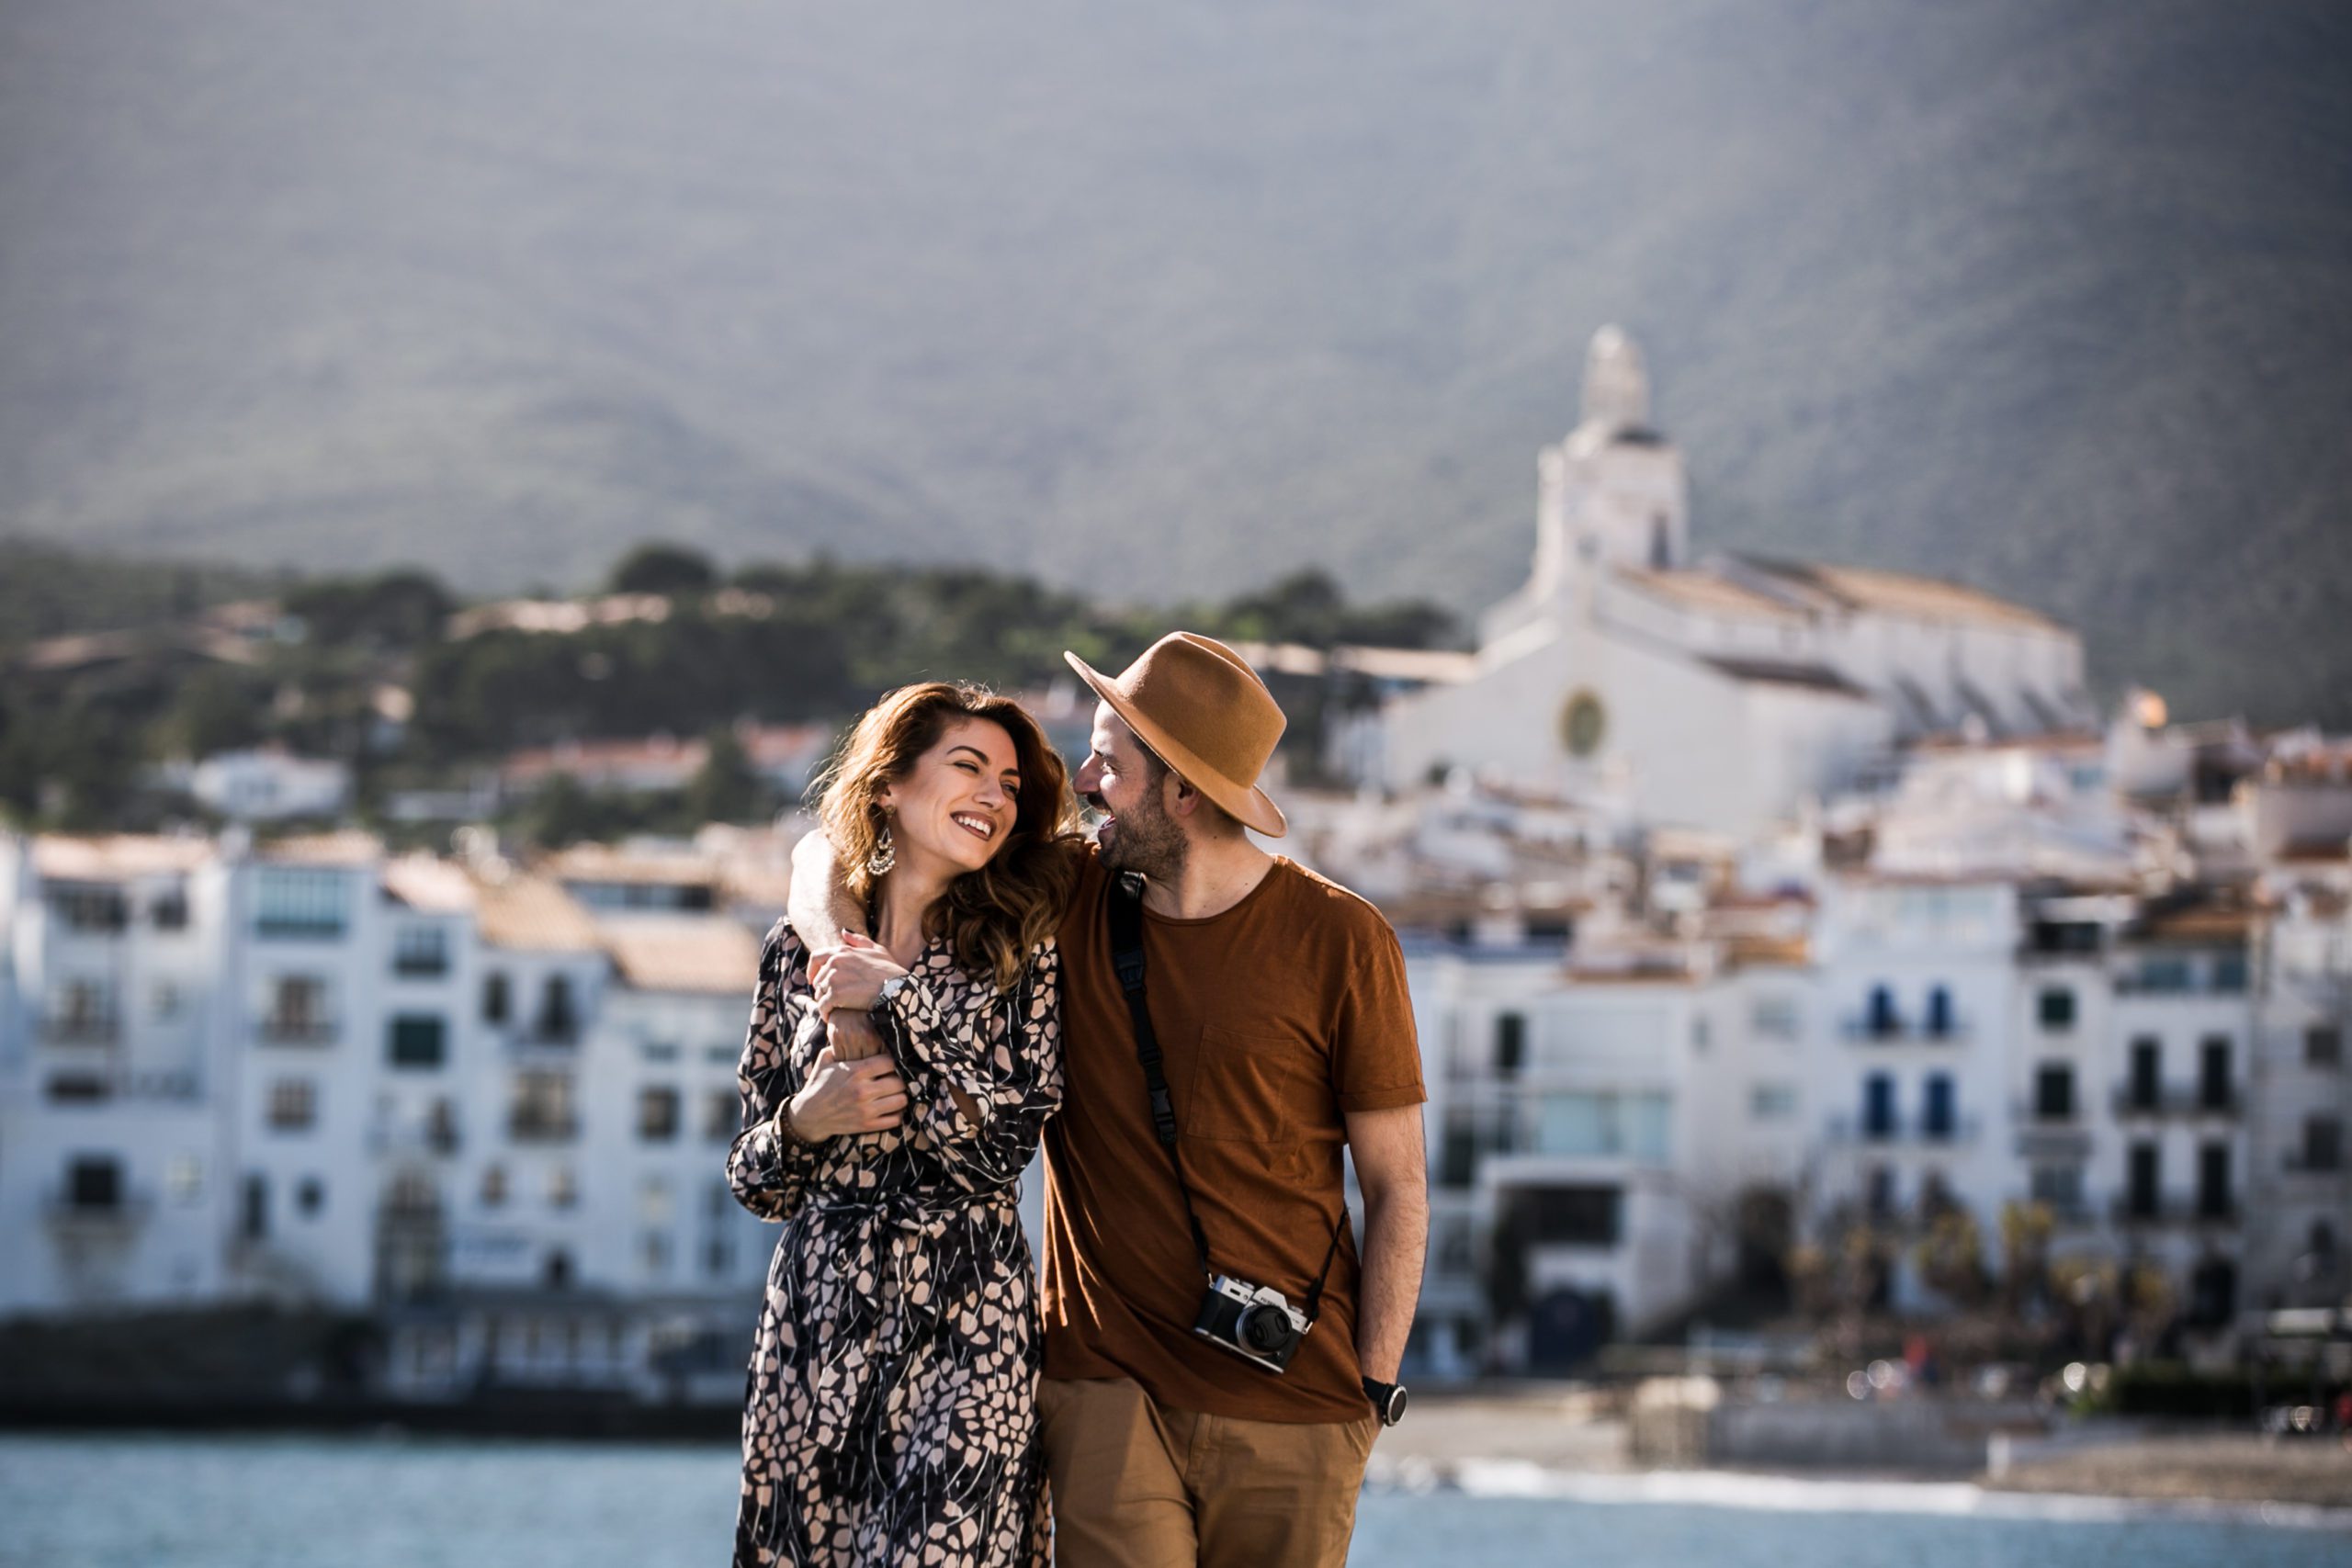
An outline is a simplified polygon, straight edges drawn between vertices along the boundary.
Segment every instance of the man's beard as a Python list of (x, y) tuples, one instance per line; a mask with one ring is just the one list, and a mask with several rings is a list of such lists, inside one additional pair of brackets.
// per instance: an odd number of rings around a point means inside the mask
[(1134, 871), (1159, 884), (1171, 884), (1180, 877), (1187, 856), (1188, 842), (1180, 826), (1155, 800), (1132, 811), (1114, 815), (1110, 839), (1101, 846), (1101, 859), (1105, 869), (1114, 872)]

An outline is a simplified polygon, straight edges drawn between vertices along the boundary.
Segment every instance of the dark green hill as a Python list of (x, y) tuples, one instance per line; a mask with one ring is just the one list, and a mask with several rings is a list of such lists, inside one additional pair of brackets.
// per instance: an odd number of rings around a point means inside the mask
[(2181, 711), (2352, 722), (2352, 17), (2328, 0), (1987, 0), (1928, 8), (1847, 0), (1094, 6), (1064, 0), (913, 8), (600, 0), (26, 0), (0, 19), (0, 526), (112, 548), (341, 569), (422, 560), (466, 591), (587, 581), (628, 542), (662, 536), (739, 560), (801, 550), (1026, 570), (1131, 602), (1225, 593), (1317, 562), (1364, 596), (1434, 593), (1469, 607), (1513, 585), (1532, 547), (1532, 454), (1570, 423), (1584, 340), (1618, 319), (1648, 348), (1662, 421), (1691, 455), (1701, 542), (1961, 577), (2083, 625), (2103, 678), (2151, 680)]

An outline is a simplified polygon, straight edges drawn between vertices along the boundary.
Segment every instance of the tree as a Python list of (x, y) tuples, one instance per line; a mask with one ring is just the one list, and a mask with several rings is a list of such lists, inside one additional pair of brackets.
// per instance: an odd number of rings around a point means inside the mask
[(709, 558), (682, 547), (650, 543), (638, 546), (615, 567), (609, 581), (610, 591), (618, 593), (645, 593), (669, 596), (704, 592), (715, 587), (719, 578)]
[(364, 578), (322, 580), (301, 586), (285, 595), (284, 608), (303, 620), (312, 641), (322, 644), (367, 643), (388, 649), (409, 649), (437, 640), (456, 601), (447, 589), (431, 574), (414, 569), (400, 569)]
[(713, 730), (707, 739), (707, 759), (684, 793), (687, 817), (695, 823), (751, 821), (763, 814), (766, 793), (763, 782), (752, 769), (741, 742), (730, 728)]

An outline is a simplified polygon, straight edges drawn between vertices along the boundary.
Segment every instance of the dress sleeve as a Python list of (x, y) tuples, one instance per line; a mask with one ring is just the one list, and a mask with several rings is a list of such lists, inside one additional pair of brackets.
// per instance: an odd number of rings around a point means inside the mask
[[(911, 1097), (910, 1129), (942, 1164), (948, 1179), (974, 1193), (990, 1191), (1016, 1182), (1035, 1154), (1046, 1122), (1062, 1103), (1058, 946), (1049, 938), (1034, 952), (1025, 977), (1009, 992), (998, 993), (992, 982), (956, 983), (917, 979), (900, 991), (883, 1017)], [(967, 1117), (947, 1089), (960, 1089), (977, 1111), (978, 1122)]]
[(779, 921), (765, 940), (738, 1079), (742, 1106), (741, 1129), (730, 1147), (725, 1168), (729, 1186), (743, 1207), (765, 1220), (782, 1223), (799, 1210), (816, 1166), (815, 1149), (784, 1134), (775, 1123), (776, 1110), (801, 1088), (809, 1064), (796, 1048), (800, 1016), (814, 1001), (808, 976), (807, 951), (786, 923)]

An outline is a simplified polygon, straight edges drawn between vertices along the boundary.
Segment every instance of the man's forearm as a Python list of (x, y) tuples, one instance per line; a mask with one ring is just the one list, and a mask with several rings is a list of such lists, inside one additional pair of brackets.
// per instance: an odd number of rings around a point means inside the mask
[(1408, 1189), (1366, 1197), (1362, 1285), (1357, 1325), (1357, 1353), (1363, 1375), (1380, 1382), (1396, 1381), (1418, 1303), (1427, 1244), (1429, 1212), (1425, 1190)]
[(820, 829), (805, 835), (792, 852), (793, 873), (786, 910), (796, 935), (809, 951), (820, 953), (839, 945), (840, 932), (845, 930), (865, 934), (865, 918), (842, 884), (838, 854), (827, 834)]

